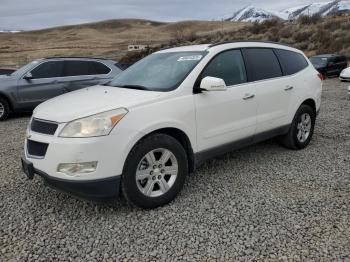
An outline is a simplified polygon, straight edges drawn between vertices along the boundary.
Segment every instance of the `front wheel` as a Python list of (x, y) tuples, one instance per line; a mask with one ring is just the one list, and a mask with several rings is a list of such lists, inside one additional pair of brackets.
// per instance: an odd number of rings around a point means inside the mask
[(308, 105), (304, 104), (300, 106), (295, 115), (292, 123), (290, 127), (289, 131), (285, 136), (281, 137), (281, 141), (284, 146), (291, 149), (302, 149), (308, 146), (311, 140), (314, 130), (316, 116), (313, 109)]
[(8, 103), (4, 98), (0, 97), (0, 121), (3, 121), (7, 119), (10, 112), (10, 108)]
[(138, 142), (131, 151), (126, 161), (123, 172), (122, 179), (122, 190), (125, 197), (130, 204), (143, 208), (154, 208), (168, 203), (174, 199), (183, 186), (188, 170), (187, 156), (185, 151), (181, 144), (173, 137), (163, 134), (155, 134), (147, 137)]

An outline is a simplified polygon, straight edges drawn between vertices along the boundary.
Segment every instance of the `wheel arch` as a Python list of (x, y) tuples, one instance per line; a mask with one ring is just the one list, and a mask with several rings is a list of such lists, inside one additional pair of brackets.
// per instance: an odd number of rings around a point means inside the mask
[(8, 102), (10, 109), (10, 111), (13, 111), (14, 107), (13, 109), (13, 104), (11, 100), (8, 96), (1, 92), (0, 93), (0, 97), (4, 99)]
[(315, 115), (316, 116), (317, 111), (316, 107), (316, 103), (314, 99), (310, 98), (305, 100), (300, 104), (303, 105), (307, 105), (311, 107), (312, 108)]
[(154, 134), (165, 134), (170, 136), (174, 138), (182, 145), (186, 152), (188, 160), (189, 173), (193, 172), (195, 168), (195, 164), (194, 153), (191, 142), (188, 135), (185, 132), (178, 128), (174, 127), (163, 127), (165, 128), (160, 128), (153, 130), (150, 132), (141, 137), (135, 144), (135, 145), (140, 141), (145, 138)]

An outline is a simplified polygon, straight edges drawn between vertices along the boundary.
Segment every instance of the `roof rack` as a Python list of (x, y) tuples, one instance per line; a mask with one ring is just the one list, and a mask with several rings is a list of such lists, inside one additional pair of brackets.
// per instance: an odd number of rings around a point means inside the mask
[(209, 48), (225, 44), (236, 43), (242, 43), (246, 42), (247, 43), (251, 42), (256, 43), (265, 43), (281, 45), (285, 46), (292, 47), (292, 46), (288, 44), (275, 42), (271, 41), (267, 41), (253, 40), (236, 40), (234, 41), (227, 41), (215, 43), (208, 46), (208, 48)]
[(88, 59), (105, 60), (113, 60), (111, 59), (99, 57), (91, 57), (85, 56), (87, 57), (79, 56), (54, 56), (52, 57), (45, 57), (41, 59), (71, 59), (69, 58), (78, 59)]

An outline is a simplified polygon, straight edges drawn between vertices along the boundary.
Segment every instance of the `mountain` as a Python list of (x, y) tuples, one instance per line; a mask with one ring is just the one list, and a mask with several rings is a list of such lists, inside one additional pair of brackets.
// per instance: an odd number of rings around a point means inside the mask
[(299, 6), (286, 9), (280, 12), (279, 11), (279, 16), (284, 19), (293, 20), (297, 19), (299, 16), (303, 15), (307, 15), (312, 16), (310, 15), (318, 14), (322, 16), (324, 16), (336, 14), (346, 11), (350, 11), (350, 1), (348, 0), (335, 0), (333, 1), (314, 3), (307, 5)]
[(8, 30), (0, 29), (0, 33), (18, 33), (23, 31), (17, 30)]
[(257, 21), (260, 22), (265, 20), (270, 19), (276, 16), (273, 12), (267, 11), (263, 9), (252, 6), (248, 6), (246, 7), (241, 9), (231, 15), (226, 15), (224, 18), (225, 21), (232, 21), (239, 22), (237, 21), (244, 22), (253, 22)]
[(232, 14), (226, 15), (221, 19), (228, 21), (255, 22), (256, 21), (260, 22), (269, 19), (277, 17), (284, 20), (293, 20), (297, 19), (300, 15), (310, 15), (318, 14), (322, 16), (337, 14), (344, 12), (350, 12), (350, 0), (332, 0), (334, 1), (322, 2), (317, 2), (310, 4), (293, 7), (280, 11), (271, 11), (264, 9), (252, 6), (251, 5), (237, 11)]

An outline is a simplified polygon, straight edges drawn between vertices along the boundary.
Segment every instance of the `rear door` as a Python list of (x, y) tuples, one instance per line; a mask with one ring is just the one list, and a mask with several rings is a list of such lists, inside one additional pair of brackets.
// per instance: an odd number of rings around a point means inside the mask
[(204, 92), (194, 95), (196, 110), (197, 136), (198, 150), (203, 151), (235, 141), (243, 140), (247, 142), (253, 138), (256, 126), (256, 110), (257, 106), (255, 97), (255, 88), (253, 84), (247, 83), (247, 78), (246, 71), (242, 55), (238, 48), (233, 50), (225, 51), (215, 56), (208, 64), (200, 76), (198, 83), (202, 79), (207, 76), (215, 77), (223, 79), (228, 87), (226, 91), (220, 91)]
[(243, 52), (246, 63), (248, 75), (248, 79), (254, 86), (256, 91), (257, 109), (257, 128), (256, 133), (262, 133), (284, 125), (287, 118), (288, 109), (291, 101), (291, 96), (293, 93), (293, 83), (289, 82), (288, 78), (284, 77), (277, 56), (273, 50), (269, 48), (244, 48)]
[(18, 81), (18, 95), (20, 99), (21, 106), (25, 109), (31, 109), (35, 107), (42, 102), (59, 95), (63, 94), (65, 86), (67, 83), (62, 79), (63, 61), (47, 61), (40, 64), (30, 71), (32, 75), (32, 79), (24, 79), (23, 75)]
[(109, 79), (108, 75), (111, 70), (105, 65), (99, 62), (83, 60), (69, 60), (64, 62), (64, 76), (70, 78), (69, 84), (66, 88), (66, 92), (74, 91), (83, 88), (95, 85), (104, 82), (104, 80)]

